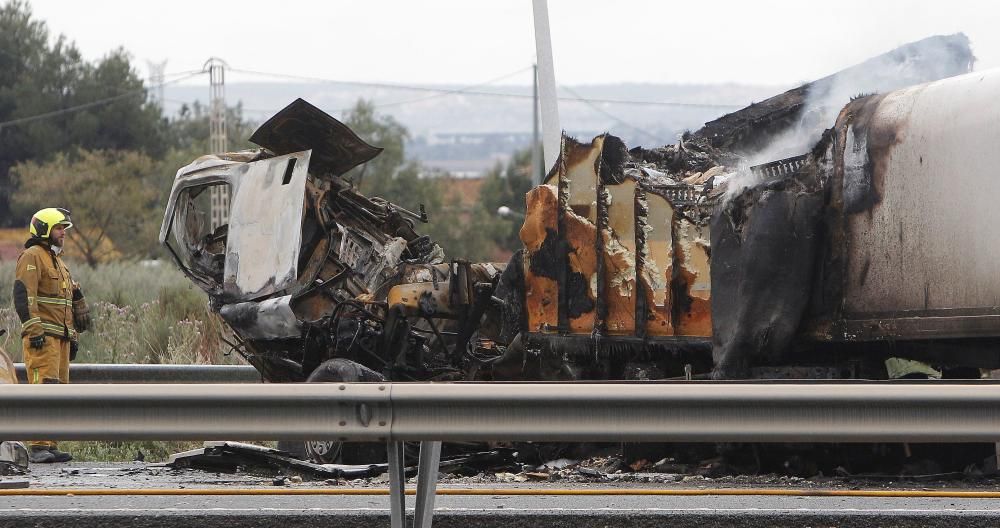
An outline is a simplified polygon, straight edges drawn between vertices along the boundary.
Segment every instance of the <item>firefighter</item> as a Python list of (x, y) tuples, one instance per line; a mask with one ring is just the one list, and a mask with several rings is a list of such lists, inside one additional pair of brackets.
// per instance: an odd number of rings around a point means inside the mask
[[(73, 226), (68, 209), (47, 208), (39, 211), (32, 217), (29, 228), (30, 237), (24, 245), (25, 251), (18, 257), (13, 292), (14, 307), (21, 322), (24, 357), (28, 383), (69, 383), (69, 362), (75, 358), (78, 345), (78, 333), (87, 330), (90, 325), (89, 313), (80, 286), (73, 281), (69, 270), (60, 258), (66, 230)], [(69, 453), (58, 450), (53, 441), (30, 441), (29, 461), (36, 463), (67, 462), (73, 458)]]

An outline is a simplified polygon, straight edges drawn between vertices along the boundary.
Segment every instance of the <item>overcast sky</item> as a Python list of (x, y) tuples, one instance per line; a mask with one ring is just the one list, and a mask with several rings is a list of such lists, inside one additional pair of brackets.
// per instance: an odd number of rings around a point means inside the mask
[[(35, 16), (47, 22), (52, 33), (63, 33), (74, 41), (87, 58), (97, 58), (119, 45), (128, 49), (144, 71), (146, 60), (167, 61), (167, 73), (200, 69), (209, 56), (222, 57), (232, 68), (349, 81), (473, 84), (505, 76), (504, 83), (529, 84), (534, 52), (531, 0), (374, 0), (354, 1), (172, 0), (165, 2), (102, 0), (31, 0)], [(635, 82), (709, 83), (726, 82), (784, 85), (818, 78), (904, 43), (935, 34), (966, 32), (979, 59), (977, 70), (1000, 66), (1000, 33), (997, 29), (999, 3), (987, 1), (843, 1), (833, 2), (777, 1), (549, 0), (556, 77), (559, 84)], [(248, 76), (234, 72), (226, 80), (234, 83)]]

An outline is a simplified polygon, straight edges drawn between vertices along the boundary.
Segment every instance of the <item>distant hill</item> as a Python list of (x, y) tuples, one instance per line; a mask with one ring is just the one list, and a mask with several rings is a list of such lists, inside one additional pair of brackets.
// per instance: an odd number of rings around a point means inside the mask
[[(485, 86), (475, 90), (507, 95), (501, 96), (449, 94), (381, 88), (364, 89), (354, 86), (320, 83), (281, 83), (258, 82), (226, 84), (227, 104), (242, 102), (246, 118), (260, 122), (296, 98), (302, 97), (338, 118), (360, 98), (373, 100), (381, 113), (390, 114), (409, 129), (412, 137), (407, 147), (408, 155), (428, 165), (465, 177), (481, 173), (516, 150), (530, 145), (532, 121), (531, 87), (507, 85)], [(784, 91), (788, 86), (677, 84), (636, 84), (573, 85), (560, 89), (560, 116), (563, 128), (572, 135), (585, 138), (607, 131), (619, 136), (630, 146), (654, 147), (674, 142), (682, 131), (693, 129), (728, 112)], [(166, 110), (170, 113), (176, 112), (182, 102), (207, 101), (208, 86), (165, 86)], [(457, 90), (461, 86), (438, 85), (427, 87), (442, 90)], [(627, 101), (683, 104), (629, 104), (610, 101)], [(692, 105), (729, 105), (724, 107), (687, 106)], [(589, 101), (571, 101), (564, 98), (585, 99)]]

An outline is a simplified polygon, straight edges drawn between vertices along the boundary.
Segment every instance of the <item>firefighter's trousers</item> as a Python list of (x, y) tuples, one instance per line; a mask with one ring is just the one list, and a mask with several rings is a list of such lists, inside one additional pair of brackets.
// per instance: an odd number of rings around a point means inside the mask
[[(22, 338), (24, 360), (28, 383), (34, 384), (41, 383), (69, 383), (70, 347), (70, 340), (45, 335), (44, 346), (40, 349), (32, 348), (28, 338)], [(35, 440), (28, 443), (32, 446), (55, 447), (56, 443), (52, 441)]]

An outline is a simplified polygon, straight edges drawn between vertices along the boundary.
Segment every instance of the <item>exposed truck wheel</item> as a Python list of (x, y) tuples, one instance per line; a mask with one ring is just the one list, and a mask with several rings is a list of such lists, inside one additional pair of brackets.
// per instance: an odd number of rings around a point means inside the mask
[[(319, 365), (306, 379), (306, 383), (333, 382), (369, 382), (386, 381), (382, 375), (364, 366), (350, 360), (339, 358), (335, 358), (326, 361)], [(328, 464), (337, 463), (341, 457), (344, 446), (343, 442), (327, 440), (313, 440), (302, 442), (287, 442), (295, 446), (287, 446), (279, 445), (279, 449), (299, 454), (317, 464)]]
[(337, 463), (343, 448), (343, 443), (338, 441), (306, 441), (303, 447), (304, 453), (309, 460), (318, 464), (330, 464)]

